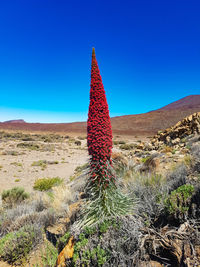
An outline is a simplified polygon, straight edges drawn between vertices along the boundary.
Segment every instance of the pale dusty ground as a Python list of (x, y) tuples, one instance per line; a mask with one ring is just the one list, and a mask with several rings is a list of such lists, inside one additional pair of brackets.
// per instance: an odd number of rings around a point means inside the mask
[[(57, 177), (63, 178), (65, 182), (69, 181), (70, 176), (73, 175), (75, 168), (87, 162), (88, 158), (88, 154), (86, 144), (86, 140), (81, 140), (81, 146), (78, 146), (73, 143), (70, 144), (67, 140), (61, 143), (52, 143), (55, 147), (55, 151), (39, 151), (27, 149), (17, 148), (17, 144), (23, 141), (1, 141), (0, 144), (0, 193), (5, 189), (9, 189), (15, 186), (20, 186), (24, 187), (26, 191), (31, 192), (33, 189), (34, 182), (37, 178), (52, 177)], [(58, 161), (58, 164), (47, 165), (47, 166), (44, 170), (39, 166), (31, 166), (33, 162), (39, 160)], [(4, 151), (16, 151), (24, 154), (15, 156), (11, 155), (3, 155)], [(49, 144), (37, 141), (34, 143), (47, 145)], [(17, 179), (21, 180), (18, 182), (14, 181)], [(21, 165), (23, 166), (18, 166), (17, 164)]]
[[(77, 146), (73, 141), (71, 142), (67, 139), (61, 142), (51, 143), (46, 143), (41, 141), (25, 142), (21, 140), (8, 140), (4, 139), (0, 141), (0, 194), (5, 189), (10, 189), (15, 186), (19, 186), (24, 187), (25, 190), (29, 192), (33, 191), (33, 187), (35, 180), (39, 178), (52, 177), (59, 177), (64, 179), (64, 182), (68, 182), (71, 175), (73, 175), (76, 167), (85, 164), (89, 159), (87, 148), (86, 139), (81, 140), (81, 146)], [(50, 146), (52, 146), (56, 149), (53, 151), (31, 150), (27, 148), (18, 148), (16, 145), (20, 143), (32, 143), (37, 144), (44, 147), (44, 150)], [(32, 166), (32, 162), (41, 160), (52, 161), (58, 161), (58, 164), (47, 164), (45, 170), (40, 166)], [(139, 139), (145, 141), (146, 138), (141, 138), (134, 136), (128, 136), (124, 137), (120, 136), (115, 136), (114, 140), (123, 140), (127, 142), (127, 143), (135, 141)], [(16, 156), (12, 155), (4, 155), (5, 152), (9, 152), (11, 151), (15, 151), (21, 154)], [(78, 140), (77, 136), (73, 136), (74, 140)], [(113, 152), (119, 150), (114, 147)]]

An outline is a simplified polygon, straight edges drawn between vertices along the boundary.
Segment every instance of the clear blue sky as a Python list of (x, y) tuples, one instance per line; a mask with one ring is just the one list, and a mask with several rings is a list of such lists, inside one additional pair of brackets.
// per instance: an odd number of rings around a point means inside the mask
[(0, 4), (0, 121), (21, 118), (29, 122), (65, 122), (86, 120), (89, 102), (91, 51), (94, 45), (96, 54), (106, 92), (111, 116), (141, 113), (159, 108), (169, 103), (191, 94), (200, 94), (200, 2), (191, 0), (145, 0), (120, 0), (96, 0), (91, 1), (85, 0), (4, 0)]

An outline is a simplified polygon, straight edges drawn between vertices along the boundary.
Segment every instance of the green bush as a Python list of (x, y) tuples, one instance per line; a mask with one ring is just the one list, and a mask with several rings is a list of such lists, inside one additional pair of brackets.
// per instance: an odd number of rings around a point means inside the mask
[(170, 214), (176, 214), (174, 215), (182, 214), (182, 215), (186, 213), (188, 211), (189, 207), (189, 201), (191, 198), (194, 191), (194, 186), (189, 184), (185, 184), (175, 189), (177, 190), (172, 191), (169, 197), (167, 197), (164, 201), (165, 207)]
[(20, 187), (15, 187), (13, 188), (8, 190), (4, 190), (2, 193), (2, 200), (4, 205), (11, 207), (14, 205), (19, 203), (28, 198), (29, 198), (29, 194), (26, 192), (25, 192), (24, 188)]
[(56, 245), (58, 249), (59, 254), (60, 253), (64, 247), (65, 247), (68, 242), (71, 235), (70, 232), (66, 232), (63, 236), (59, 238)]
[(39, 161), (34, 161), (31, 166), (37, 167), (41, 167), (42, 171), (43, 170), (47, 167), (47, 163), (48, 165), (59, 164), (59, 162), (57, 161), (53, 161), (41, 160), (37, 160)]
[(161, 174), (153, 174), (149, 176), (144, 176), (142, 182), (141, 180), (142, 185), (146, 187), (150, 187), (154, 188), (160, 186), (161, 186), (164, 181), (164, 179)]
[(26, 259), (29, 253), (32, 249), (35, 244), (36, 244), (39, 237), (41, 238), (41, 231), (39, 235), (39, 232), (33, 227), (35, 226), (28, 226), (21, 228), (19, 231), (6, 234), (3, 238), (0, 239), (0, 258), (12, 264), (13, 263), (22, 264)]
[(144, 158), (141, 158), (141, 162), (144, 163), (149, 159), (150, 159), (150, 156), (148, 156)]
[[(46, 245), (45, 249), (42, 253), (42, 256), (41, 257), (43, 266), (53, 267), (56, 266), (56, 262), (58, 257), (58, 252), (56, 248), (49, 242), (47, 242)], [(36, 264), (36, 267), (40, 267), (41, 265), (42, 264), (38, 264), (37, 266)]]
[(37, 144), (33, 143), (24, 143), (26, 142), (17, 144), (17, 147), (20, 148), (26, 148), (32, 150), (39, 150), (40, 148), (41, 147)]
[(12, 151), (11, 150), (7, 151), (3, 151), (2, 154), (3, 155), (7, 155), (16, 156), (20, 155), (20, 153), (16, 151)]
[(74, 143), (78, 146), (81, 146), (81, 141), (80, 140), (76, 140)]
[(38, 166), (44, 168), (46, 168), (47, 162), (46, 160), (37, 160), (39, 161), (34, 161), (31, 166)]
[(83, 140), (87, 138), (86, 136), (79, 136), (77, 137), (79, 140)]
[(114, 140), (113, 143), (114, 145), (118, 145), (119, 143), (119, 142)]
[(119, 148), (125, 150), (130, 150), (134, 148), (134, 145), (132, 144), (122, 144), (122, 146), (121, 144)]
[(85, 164), (78, 166), (75, 168), (75, 172), (81, 172), (89, 167), (89, 165), (90, 164), (86, 163)]
[(44, 191), (50, 190), (53, 186), (57, 186), (63, 183), (63, 179), (62, 179), (59, 177), (55, 177), (51, 178), (45, 178), (37, 179), (35, 182), (33, 187), (35, 190)]
[(117, 142), (119, 143), (117, 144), (122, 144), (120, 145), (125, 144), (126, 144), (126, 142), (122, 140), (121, 140)]
[(16, 162), (11, 162), (10, 165), (13, 165), (17, 167), (22, 167), (23, 166), (22, 163)]
[(107, 263), (110, 258), (110, 253), (109, 249), (105, 248), (105, 246), (104, 241), (108, 242), (107, 238), (113, 238), (112, 234), (110, 235), (109, 235), (108, 231), (119, 231), (120, 227), (119, 222), (118, 222), (114, 220), (106, 220), (106, 221), (99, 223), (97, 226), (93, 227), (85, 227), (83, 231), (79, 234), (77, 242), (75, 244), (74, 249), (74, 253), (72, 261), (72, 266), (102, 266), (106, 263)]

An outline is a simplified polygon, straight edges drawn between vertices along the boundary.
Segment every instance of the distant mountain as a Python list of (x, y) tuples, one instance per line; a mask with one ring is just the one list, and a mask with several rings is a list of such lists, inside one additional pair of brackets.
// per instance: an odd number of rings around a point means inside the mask
[(200, 108), (200, 95), (189, 95), (191, 96), (187, 96), (179, 100), (165, 106), (160, 109), (160, 110), (164, 110), (181, 109), (185, 109), (196, 108)]
[(5, 121), (2, 123), (27, 123), (22, 119), (17, 119), (19, 120), (13, 120)]
[[(134, 115), (130, 115), (115, 117), (111, 118), (112, 128), (114, 134), (123, 135), (131, 135), (137, 136), (144, 135), (148, 136), (154, 135), (157, 131), (165, 129), (172, 126), (184, 118), (196, 112), (200, 112), (200, 95), (190, 95), (163, 107), (157, 110), (152, 111), (142, 114)], [(31, 132), (38, 131), (54, 132), (71, 133), (79, 134), (82, 133), (86, 134), (86, 122), (62, 123), (46, 124), (48, 123), (25, 123), (23, 120), (14, 120), (16, 121), (0, 123), (0, 129), (16, 130), (31, 131)], [(18, 121), (23, 121), (23, 122), (19, 123)]]

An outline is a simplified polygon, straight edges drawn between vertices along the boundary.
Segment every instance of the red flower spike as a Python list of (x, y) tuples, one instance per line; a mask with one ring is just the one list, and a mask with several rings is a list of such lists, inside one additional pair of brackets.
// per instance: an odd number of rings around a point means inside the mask
[(87, 126), (87, 137), (88, 151), (91, 156), (91, 162), (98, 161), (102, 161), (103, 164), (108, 160), (111, 164), (112, 142), (112, 132), (108, 106), (103, 85), (102, 80), (98, 66), (95, 53), (95, 49), (93, 47), (92, 56), (91, 78), (90, 93), (90, 101), (88, 117)]

